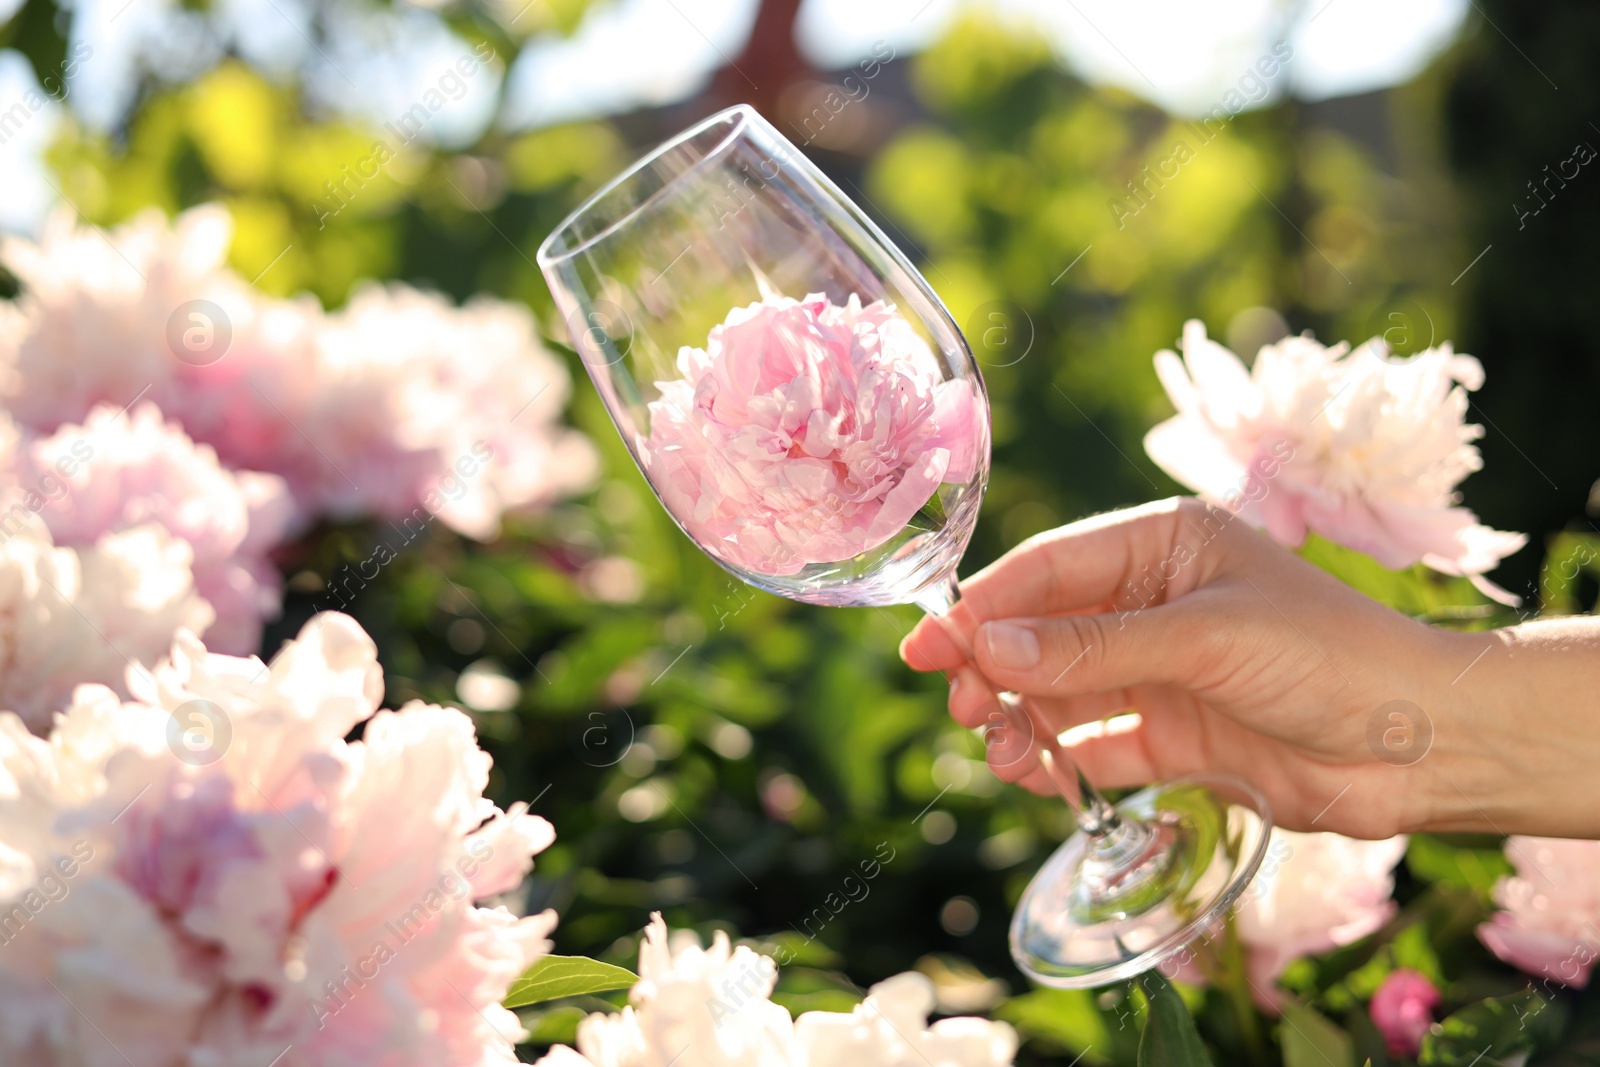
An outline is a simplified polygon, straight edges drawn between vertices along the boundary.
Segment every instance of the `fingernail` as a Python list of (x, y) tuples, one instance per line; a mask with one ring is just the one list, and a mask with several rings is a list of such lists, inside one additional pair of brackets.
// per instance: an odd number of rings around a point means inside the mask
[(961, 673), (958, 671), (950, 676), (949, 683), (949, 697), (952, 701), (957, 693), (961, 680)]
[(1040, 662), (1041, 650), (1037, 637), (1031, 627), (1011, 622), (994, 622), (983, 625), (983, 635), (991, 657), (998, 666), (1005, 669), (1021, 670), (1034, 667)]

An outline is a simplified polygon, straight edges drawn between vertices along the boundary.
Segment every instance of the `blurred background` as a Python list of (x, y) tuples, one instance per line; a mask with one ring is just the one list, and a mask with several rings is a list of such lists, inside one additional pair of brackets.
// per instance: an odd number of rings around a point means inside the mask
[[(968, 565), (974, 569), (1029, 535), (1093, 512), (1178, 491), (1142, 454), (1142, 433), (1170, 412), (1149, 361), (1194, 316), (1248, 359), (1261, 344), (1307, 328), (1327, 342), (1382, 335), (1403, 355), (1450, 339), (1488, 369), (1470, 416), (1488, 431), (1464, 498), (1490, 526), (1530, 532), (1530, 545), (1495, 577), (1532, 598), (1545, 543), (1563, 530), (1592, 530), (1600, 302), (1596, 297), (1600, 8), (1494, 0), (990, 0), (393, 0), (0, 0), (0, 228), (32, 234), (54, 210), (104, 224), (217, 199), (234, 214), (233, 266), (264, 291), (341, 305), (359, 278), (399, 278), (462, 299), (484, 292), (527, 303), (566, 353), (532, 250), (564, 214), (643, 149), (727, 104), (750, 101), (836, 179), (921, 266), (977, 348), (995, 406), (995, 475)], [(833, 611), (792, 604), (737, 586), (683, 539), (645, 489), (571, 353), (577, 384), (570, 414), (607, 456), (597, 490), (479, 545), (434, 528), (349, 606), (380, 642), (393, 703), (415, 696), (470, 705), (495, 765), (496, 799), (530, 801), (560, 835), (538, 864), (527, 905), (561, 910), (556, 950), (631, 962), (637, 931), (656, 908), (674, 925), (722, 929), (794, 951), (779, 997), (796, 1009), (850, 1004), (871, 981), (914, 966), (936, 978), (942, 1011), (994, 1011), (1030, 1036), (1024, 1062), (1124, 1060), (1135, 1038), (1116, 989), (1099, 995), (1028, 991), (1004, 949), (1009, 906), (1069, 825), (1061, 806), (1002, 787), (983, 766), (981, 742), (946, 719), (941, 680), (912, 676), (894, 656), (914, 610)], [(321, 529), (293, 563), (290, 604), (267, 649), (298, 628), (325, 585), (372, 552), (372, 529)], [(1401, 900), (1446, 882), (1482, 901), (1504, 861), (1489, 847), (1402, 871)], [(582, 1004), (539, 1014), (526, 1058), (571, 1033)], [(1227, 1027), (1223, 1011), (1201, 1004), (1202, 1027)]]

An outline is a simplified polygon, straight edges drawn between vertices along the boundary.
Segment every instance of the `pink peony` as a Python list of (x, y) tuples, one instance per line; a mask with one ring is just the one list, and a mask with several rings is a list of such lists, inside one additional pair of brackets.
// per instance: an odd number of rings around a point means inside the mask
[(1544, 982), (1583, 988), (1588, 984), (1600, 947), (1600, 842), (1515, 836), (1508, 838), (1505, 851), (1518, 873), (1497, 884), (1494, 897), (1502, 909), (1478, 929), (1478, 937), (1497, 957)]
[[(490, 766), (464, 713), (414, 702), (396, 712), (376, 710), (384, 686), (371, 640), (346, 616), (315, 617), (271, 662), (209, 654), (193, 636), (181, 635), (167, 663), (130, 677), (131, 703), (98, 686), (84, 686), (47, 740), (30, 736), (16, 717), (0, 715), (0, 1059), (46, 1067), (133, 1062), (145, 1067), (366, 1064), (400, 1067), (515, 1064), (516, 1017), (498, 1005), (512, 981), (547, 949), (552, 913), (523, 918), (472, 903), (514, 890), (552, 836), (549, 825), (518, 806), (503, 812), (482, 796)], [(360, 742), (343, 739), (364, 723)]]
[(343, 518), (372, 513), (391, 520), (437, 518), (460, 533), (485, 540), (498, 534), (502, 512), (545, 504), (591, 485), (598, 472), (598, 456), (587, 438), (558, 424), (571, 388), (566, 368), (540, 345), (527, 309), (480, 297), (459, 310), (438, 296), (395, 285), (358, 290), (346, 309), (329, 316), (316, 335), (318, 386), (301, 423), (325, 463), (310, 465), (321, 473), (303, 490), (328, 514)]
[(1401, 1057), (1414, 1057), (1420, 1050), (1422, 1039), (1433, 1024), (1433, 1013), (1441, 1001), (1441, 995), (1427, 977), (1413, 970), (1399, 969), (1389, 974), (1374, 993), (1369, 1008), (1373, 1023), (1384, 1037), (1390, 1054)]
[(274, 301), (250, 288), (224, 264), (232, 225), (224, 208), (207, 204), (168, 222), (153, 210), (110, 232), (75, 225), (69, 213), (51, 220), (38, 244), (15, 238), (0, 243), (0, 262), (18, 276), (23, 292), (15, 304), (0, 303), (0, 398), (31, 430), (48, 434), (64, 423), (81, 422), (100, 403), (121, 409), (141, 398), (151, 401), (196, 441), (213, 446), (224, 466), (279, 474), (288, 482), (302, 522), (375, 516), (425, 525), (435, 517), (468, 537), (494, 537), (504, 510), (541, 506), (590, 484), (598, 467), (589, 441), (558, 421), (571, 385), (565, 367), (539, 344), (526, 308), (484, 299), (458, 309), (440, 298), (397, 285), (358, 291), (347, 308), (329, 316), (310, 297)]
[(1274, 987), (1277, 978), (1292, 961), (1353, 943), (1377, 930), (1395, 914), (1392, 870), (1405, 853), (1407, 839), (1403, 836), (1381, 841), (1357, 840), (1330, 833), (1300, 833), (1273, 828), (1270, 855), (1238, 906), (1235, 916), (1238, 932), (1247, 949), (1246, 961), (1254, 995), (1263, 1006), (1275, 1010), (1280, 999)]
[(167, 651), (179, 629), (202, 631), (212, 622), (213, 610), (193, 589), (191, 547), (158, 524), (146, 524), (103, 535), (90, 544), (76, 549), (53, 546), (48, 531), (17, 494), (0, 495), (0, 690), (0, 711), (16, 712), (33, 731), (42, 734), (49, 730), (54, 714), (66, 708), (80, 683), (102, 683), (125, 693), (124, 680), (130, 671), (154, 665)]
[(1457, 484), (1482, 465), (1474, 442), (1482, 427), (1466, 424), (1467, 391), (1483, 384), (1483, 368), (1473, 357), (1454, 354), (1448, 343), (1404, 360), (1389, 359), (1387, 346), (1377, 337), (1351, 352), (1344, 343), (1327, 349), (1308, 336), (1292, 337), (1262, 348), (1251, 371), (1229, 350), (1207, 338), (1203, 324), (1193, 319), (1185, 324), (1181, 358), (1167, 350), (1155, 356), (1156, 371), (1179, 414), (1151, 429), (1144, 442), (1149, 455), (1168, 475), (1205, 497), (1225, 504), (1284, 544), (1299, 546), (1308, 531), (1369, 554), (1386, 567), (1399, 569), (1420, 562), (1447, 574), (1468, 576), (1485, 594), (1514, 605), (1517, 599), (1483, 578), (1502, 558), (1520, 549), (1527, 538), (1481, 526), (1471, 510), (1458, 506)]
[(851, 1013), (810, 1011), (791, 1021), (788, 1010), (770, 1000), (778, 972), (774, 961), (743, 946), (735, 948), (719, 930), (710, 949), (702, 949), (689, 933), (673, 935), (674, 952), (660, 914), (654, 914), (640, 949), (640, 979), (630, 993), (630, 1005), (617, 1014), (592, 1014), (578, 1026), (577, 1050), (557, 1045), (539, 1062), (542, 1067), (665, 1067), (673, 1062), (705, 1067), (1004, 1067), (1011, 1063), (1018, 1044), (1011, 1026), (973, 1017), (943, 1019), (927, 1025), (936, 1000), (932, 984), (923, 974), (904, 973), (877, 984)]
[[(180, 388), (191, 374), (206, 370), (179, 360), (169, 345), (168, 330), (176, 317), (180, 330), (195, 324), (179, 310), (192, 301), (206, 301), (221, 312), (212, 323), (212, 343), (222, 348), (221, 319), (226, 318), (229, 341), (223, 358), (237, 360), (242, 350), (252, 348), (258, 297), (242, 280), (222, 266), (232, 231), (228, 214), (218, 205), (186, 211), (170, 224), (157, 209), (146, 210), (128, 224), (109, 231), (77, 224), (73, 211), (64, 207), (47, 222), (38, 243), (16, 236), (0, 240), (0, 262), (16, 276), (23, 290), (15, 304), (0, 302), (0, 361), (5, 377), (0, 388), (13, 415), (35, 431), (48, 432), (65, 422), (81, 422), (96, 405), (108, 404), (119, 410), (141, 397), (153, 400), (163, 411), (174, 412)], [(188, 357), (197, 363), (209, 358), (203, 348)]]
[(710, 333), (706, 350), (684, 347), (677, 358), (681, 379), (657, 383), (661, 398), (650, 404), (650, 434), (638, 449), (667, 507), (701, 545), (728, 563), (765, 575), (792, 575), (809, 564), (842, 561), (882, 545), (899, 533), (943, 483), (962, 483), (974, 476), (983, 442), (977, 394), (967, 380), (945, 380), (940, 362), (909, 323), (881, 300), (863, 308), (855, 295), (841, 307), (814, 293), (802, 301), (776, 297), (734, 311)]
[(59, 487), (59, 498), (46, 494), (39, 510), (57, 545), (88, 547), (103, 535), (146, 523), (156, 523), (191, 546), (195, 589), (214, 609), (217, 619), (205, 633), (208, 646), (233, 655), (253, 652), (259, 647), (262, 621), (278, 613), (282, 581), (266, 554), (283, 540), (292, 509), (283, 480), (275, 475), (222, 469), (210, 446), (198, 446), (150, 404), (143, 402), (127, 413), (105, 406), (94, 408), (83, 425), (63, 425), (51, 436), (25, 445), (12, 474), (21, 488), (38, 493), (42, 487)]

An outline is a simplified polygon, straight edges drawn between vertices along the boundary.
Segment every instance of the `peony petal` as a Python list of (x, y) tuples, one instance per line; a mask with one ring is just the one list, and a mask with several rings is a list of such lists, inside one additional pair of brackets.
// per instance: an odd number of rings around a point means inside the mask
[(1230, 452), (1226, 444), (1207, 428), (1201, 420), (1179, 414), (1156, 425), (1145, 435), (1144, 444), (1147, 455), (1170, 477), (1202, 497), (1217, 502), (1237, 493), (1248, 475), (1246, 464)]
[(1305, 499), (1288, 491), (1282, 491), (1269, 487), (1267, 495), (1260, 501), (1252, 504), (1247, 501), (1240, 514), (1251, 522), (1252, 516), (1257, 517), (1269, 536), (1279, 543), (1296, 549), (1304, 543), (1308, 528)]
[(1181, 358), (1171, 350), (1161, 350), (1155, 354), (1154, 365), (1159, 381), (1179, 415), (1200, 417), (1204, 415), (1202, 398), (1191, 379)]
[(1260, 393), (1243, 364), (1235, 354), (1207, 337), (1204, 325), (1199, 319), (1185, 322), (1182, 344), (1183, 355), (1197, 394), (1201, 397), (1208, 420), (1223, 429), (1233, 429), (1242, 421), (1259, 413), (1261, 406)]
[(947, 450), (951, 458), (942, 479), (947, 482), (964, 484), (971, 480), (978, 464), (980, 443), (983, 437), (981, 419), (985, 416), (974, 385), (964, 380), (957, 379), (944, 382), (936, 387), (933, 420), (937, 428), (925, 443), (928, 448), (941, 448)]
[(467, 875), (475, 900), (510, 892), (517, 887), (532, 867), (532, 856), (546, 849), (555, 839), (553, 827), (541, 817), (528, 814), (526, 804), (519, 802), (504, 812), (497, 812), (490, 821), (467, 837), (467, 848), (479, 865), (477, 872)]
[(1530, 975), (1579, 989), (1587, 986), (1596, 958), (1595, 946), (1563, 935), (1519, 926), (1512, 917), (1503, 912), (1497, 914), (1492, 922), (1480, 924), (1477, 928), (1478, 939), (1498, 958)]
[(867, 529), (864, 540), (863, 551), (876, 547), (899, 533), (911, 519), (932, 497), (942, 483), (950, 462), (950, 453), (946, 449), (938, 448), (927, 451), (919, 462), (905, 472), (898, 483), (886, 496)]

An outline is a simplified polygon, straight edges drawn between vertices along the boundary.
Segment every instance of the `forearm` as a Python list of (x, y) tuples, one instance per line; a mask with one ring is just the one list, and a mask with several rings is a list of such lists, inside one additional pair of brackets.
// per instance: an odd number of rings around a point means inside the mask
[(1427, 709), (1434, 724), (1434, 747), (1412, 770), (1426, 781), (1432, 812), (1417, 829), (1600, 838), (1600, 618), (1574, 617), (1529, 623), (1484, 634), (1463, 634), (1450, 643), (1461, 664), (1460, 673), (1438, 689), (1438, 711)]

